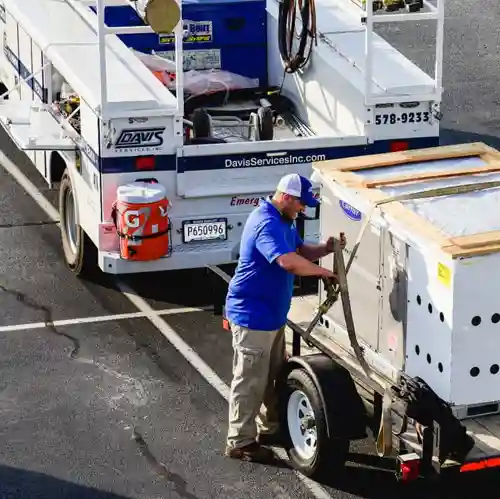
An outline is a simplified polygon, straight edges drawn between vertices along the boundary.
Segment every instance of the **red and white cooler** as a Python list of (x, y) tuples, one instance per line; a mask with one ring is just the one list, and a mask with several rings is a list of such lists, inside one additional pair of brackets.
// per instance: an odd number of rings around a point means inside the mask
[(117, 190), (117, 199), (113, 206), (113, 218), (120, 241), (120, 257), (126, 260), (144, 261), (156, 260), (169, 254), (170, 245), (169, 230), (169, 220), (168, 211), (170, 204), (166, 196), (166, 191), (164, 187), (157, 183), (137, 181), (132, 183), (120, 186)]

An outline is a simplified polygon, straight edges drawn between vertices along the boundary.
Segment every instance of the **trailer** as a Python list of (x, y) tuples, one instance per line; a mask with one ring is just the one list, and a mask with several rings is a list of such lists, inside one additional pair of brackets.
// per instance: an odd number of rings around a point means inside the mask
[(500, 194), (500, 152), (480, 142), (319, 162), (315, 164), (313, 176), (321, 187), (320, 237), (325, 241), (329, 236), (344, 232), (348, 245), (341, 251), (338, 237), (334, 253), (322, 259), (321, 265), (336, 272), (338, 282), (322, 281), (317, 295), (295, 297), (287, 324), (292, 332), (292, 354), (277, 381), (282, 425), (289, 457), (295, 467), (310, 477), (341, 474), (352, 441), (372, 436), (378, 456), (396, 458), (396, 476), (405, 483), (422, 477), (436, 480), (500, 466), (500, 376), (499, 339), (500, 311), (498, 307), (500, 242), (500, 221), (496, 209)]
[[(292, 3), (273, 0), (201, 0), (183, 5), (171, 0), (0, 0), (1, 59), (0, 123), (17, 147), (26, 154), (51, 188), (58, 188), (61, 236), (67, 266), (78, 275), (97, 266), (105, 273), (122, 274), (196, 268), (237, 262), (242, 228), (251, 209), (274, 190), (280, 176), (292, 172), (310, 175), (313, 161), (435, 146), (439, 142), (444, 2), (373, 2), (356, 4), (348, 0), (320, 0), (306, 3), (303, 31), (290, 30)], [(436, 64), (434, 77), (428, 76), (374, 31), (376, 23), (421, 21), (436, 21)], [(310, 240), (318, 239), (318, 212), (307, 212), (301, 223), (302, 234)], [(288, 42), (297, 35), (301, 46), (295, 52)]]

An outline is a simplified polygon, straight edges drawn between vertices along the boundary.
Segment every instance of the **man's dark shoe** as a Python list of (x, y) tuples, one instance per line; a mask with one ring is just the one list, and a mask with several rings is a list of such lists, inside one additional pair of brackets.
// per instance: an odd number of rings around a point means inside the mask
[(282, 435), (278, 432), (279, 433), (263, 434), (259, 434), (257, 438), (257, 442), (261, 445), (266, 446), (281, 446), (284, 444)]
[(226, 447), (225, 455), (231, 458), (235, 459), (239, 459), (244, 461), (255, 462), (269, 462), (274, 460), (274, 454), (271, 450), (261, 446), (259, 443), (255, 442), (246, 446), (238, 448), (234, 448)]

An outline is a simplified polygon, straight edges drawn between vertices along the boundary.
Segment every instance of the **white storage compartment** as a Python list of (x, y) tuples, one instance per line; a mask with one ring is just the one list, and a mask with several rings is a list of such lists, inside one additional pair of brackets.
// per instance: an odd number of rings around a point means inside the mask
[[(316, 11), (317, 45), (314, 45), (312, 56), (303, 70), (284, 76), (284, 67), (278, 45), (279, 5), (278, 0), (267, 0), (268, 66), (269, 83), (283, 89), (284, 94), (292, 99), (302, 120), (319, 136), (367, 135), (376, 141), (396, 137), (424, 137), (436, 135), (439, 125), (437, 119), (399, 120), (393, 123), (377, 123), (377, 114), (407, 112), (406, 108), (400, 110), (400, 103), (411, 103), (413, 112), (426, 113), (441, 100), (442, 34), (444, 18), (444, 0), (438, 0), (438, 8), (426, 4), (422, 12), (403, 16), (399, 14), (368, 15), (350, 0), (316, 0), (315, 5)], [(436, 31), (436, 72), (431, 77), (373, 30), (374, 24), (385, 21), (402, 22), (416, 22), (426, 19)], [(398, 28), (405, 30), (405, 24), (397, 24)], [(385, 107), (376, 108), (377, 104)]]

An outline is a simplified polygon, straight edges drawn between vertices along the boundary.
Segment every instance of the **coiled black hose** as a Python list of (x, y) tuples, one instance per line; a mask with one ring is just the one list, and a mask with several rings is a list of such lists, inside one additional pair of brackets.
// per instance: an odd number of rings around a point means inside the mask
[[(293, 73), (304, 67), (310, 58), (312, 52), (313, 40), (317, 45), (315, 0), (281, 0), (279, 8), (278, 29), (278, 40), (280, 53), (287, 73)], [(302, 23), (302, 29), (299, 35), (299, 44), (297, 52), (292, 55), (293, 41), (295, 37), (295, 24), (297, 17), (297, 10), (299, 10)], [(308, 49), (307, 47), (309, 39), (311, 38)]]

